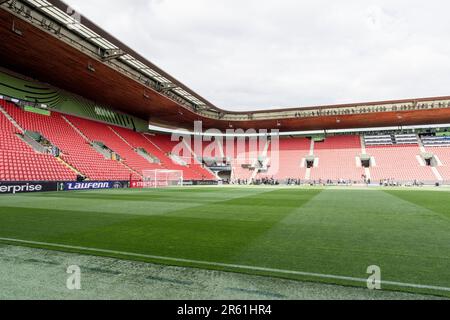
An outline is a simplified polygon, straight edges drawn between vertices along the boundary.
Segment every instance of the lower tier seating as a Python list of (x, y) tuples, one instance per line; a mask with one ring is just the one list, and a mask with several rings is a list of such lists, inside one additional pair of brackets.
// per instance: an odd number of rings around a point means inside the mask
[(338, 180), (363, 181), (364, 170), (358, 160), (362, 150), (361, 145), (361, 141), (359, 136), (337, 136), (335, 137), (329, 137), (323, 142), (316, 143), (314, 147), (314, 155), (317, 159), (316, 164), (318, 165), (311, 169), (311, 180)]
[(278, 151), (277, 153), (275, 143), (271, 143), (268, 154), (268, 171), (260, 173), (257, 177), (258, 179), (269, 178), (269, 179), (273, 178), (277, 180), (296, 179), (304, 180), (306, 172), (306, 167), (305, 158), (309, 155), (311, 146), (311, 140), (304, 138), (281, 138), (278, 143)]
[(437, 169), (441, 176), (445, 181), (450, 182), (450, 147), (430, 147), (425, 150), (435, 155), (439, 160), (441, 165), (437, 167)]
[[(61, 150), (61, 158), (74, 168), (91, 180), (119, 180), (140, 179), (143, 170), (158, 169), (183, 170), (185, 180), (216, 180), (215, 176), (201, 165), (190, 153), (186, 156), (193, 161), (186, 166), (178, 164), (172, 161), (168, 154), (172, 151), (173, 143), (168, 135), (146, 135), (129, 130), (69, 115), (63, 115), (57, 112), (52, 112), (50, 116), (41, 115), (24, 111), (12, 103), (4, 103), (4, 108), (21, 127), (26, 130), (39, 132), (55, 146)], [(95, 141), (101, 142), (121, 157), (121, 161), (106, 159), (105, 156), (96, 151), (90, 144)], [(149, 154), (159, 159), (160, 163), (152, 163), (137, 153), (135, 148), (142, 148)], [(25, 144), (21, 147), (13, 143), (6, 142), (8, 135), (3, 135), (4, 144), (19, 151), (29, 147)], [(6, 117), (2, 124), (2, 129), (12, 133), (16, 129)], [(64, 180), (73, 180), (73, 178)]]
[(208, 170), (204, 168), (197, 158), (198, 156), (193, 154), (192, 147), (186, 143), (186, 147), (180, 148), (181, 152), (180, 154), (175, 154), (178, 158), (186, 163), (186, 165), (181, 165), (170, 159), (170, 154), (172, 154), (178, 145), (184, 142), (178, 141), (172, 141), (172, 137), (170, 135), (157, 134), (153, 135), (146, 135), (146, 139), (157, 147), (164, 155), (163, 163), (166, 168), (172, 170), (182, 170), (184, 173), (184, 180), (214, 180), (218, 179)]
[[(240, 180), (249, 182), (254, 176), (255, 172), (254, 166), (259, 159), (264, 153), (265, 144), (260, 145), (255, 142), (256, 140), (238, 138), (234, 141), (227, 139), (224, 142), (224, 149), (225, 156), (231, 159), (232, 173), (232, 178), (236, 181)], [(247, 167), (253, 167), (251, 169)]]
[[(156, 169), (160, 169), (159, 165), (150, 162), (138, 154), (134, 149), (134, 147), (118, 134), (117, 127), (107, 125), (107, 124), (96, 122), (72, 116), (67, 116), (67, 119), (76, 127), (91, 141), (102, 142), (109, 148), (120, 156), (123, 163), (133, 170), (133, 174), (137, 179), (143, 170)], [(130, 176), (130, 171), (122, 166), (122, 170), (126, 171), (127, 175)], [(124, 129), (129, 131), (129, 129)]]
[(402, 181), (411, 182), (416, 180), (424, 182), (438, 181), (430, 167), (423, 166), (419, 161), (418, 158), (422, 154), (418, 146), (413, 147), (405, 146), (399, 146), (397, 147), (372, 147), (367, 149), (367, 153), (373, 158), (373, 165), (370, 169), (372, 181), (376, 181), (390, 179), (398, 181)]
[(329, 179), (335, 181), (342, 180), (359, 182), (364, 180), (363, 176), (365, 172), (361, 165), (358, 162), (358, 158), (361, 153), (361, 149), (339, 149), (337, 150), (324, 150), (316, 151), (315, 155), (317, 158), (317, 167), (312, 168), (310, 179), (313, 180), (320, 180), (325, 181)]
[[(61, 114), (54, 112), (49, 116), (26, 112), (12, 104), (7, 104), (4, 108), (21, 127), (26, 130), (35, 131), (40, 133), (54, 145), (62, 151), (61, 158), (91, 180), (129, 180), (130, 176), (133, 172), (129, 170), (121, 164), (116, 161), (105, 159), (105, 157), (94, 150), (86, 140), (65, 120)], [(72, 180), (76, 179), (76, 173), (72, 178), (67, 180)]]
[[(0, 181), (72, 181), (76, 178), (76, 174), (50, 154), (41, 154), (36, 152), (27, 144), (19, 138), (16, 134), (21, 133), (6, 117), (3, 113), (0, 113)], [(15, 106), (5, 101), (0, 100), (0, 104), (4, 109)]]
[(76, 178), (76, 174), (72, 172), (58, 161), (52, 155), (40, 154), (32, 152), (20, 152), (8, 150), (0, 150), (0, 181), (74, 181)]

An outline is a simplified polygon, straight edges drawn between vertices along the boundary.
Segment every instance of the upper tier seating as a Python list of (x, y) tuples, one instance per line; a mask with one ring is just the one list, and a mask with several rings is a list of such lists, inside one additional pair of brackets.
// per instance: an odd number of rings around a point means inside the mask
[(365, 144), (367, 147), (372, 146), (379, 146), (402, 145), (416, 145), (419, 143), (418, 138), (416, 134), (385, 134), (381, 135), (365, 135), (364, 138)]
[(358, 158), (362, 151), (360, 137), (358, 136), (335, 136), (331, 137), (327, 137), (324, 142), (316, 142), (314, 148), (314, 154), (317, 159), (318, 157), (318, 166), (311, 169), (311, 180), (342, 180), (361, 181), (365, 172), (363, 168), (358, 165)]
[(412, 182), (416, 180), (424, 182), (432, 182), (438, 180), (430, 167), (422, 166), (418, 159), (418, 155), (420, 158), (421, 152), (418, 146), (413, 147), (409, 146), (394, 146), (392, 147), (371, 147), (367, 149), (367, 153), (375, 159), (375, 166), (372, 165), (370, 169), (372, 181), (376, 181), (388, 179), (393, 179), (397, 181)]
[[(34, 151), (31, 147), (15, 135), (21, 132), (9, 121), (3, 113), (0, 113), (0, 181), (72, 181), (76, 178), (76, 174), (50, 154), (40, 154)], [(3, 100), (0, 100), (0, 105), (6, 110), (18, 109), (16, 106)]]
[(92, 148), (86, 140), (65, 121), (61, 114), (56, 112), (52, 112), (51, 116), (47, 116), (26, 112), (14, 105), (10, 105), (5, 108), (10, 115), (18, 122), (21, 127), (27, 130), (39, 132), (54, 145), (58, 147), (62, 153), (61, 158), (91, 180), (129, 180), (131, 171), (116, 161), (107, 159)]
[(423, 145), (426, 147), (450, 147), (450, 137), (448, 136), (425, 136), (421, 138)]
[(394, 139), (397, 145), (418, 145), (419, 142), (418, 137), (416, 134), (396, 134), (395, 136), (394, 134)]
[(365, 145), (368, 146), (382, 146), (393, 145), (394, 143), (392, 135), (365, 135), (364, 137)]

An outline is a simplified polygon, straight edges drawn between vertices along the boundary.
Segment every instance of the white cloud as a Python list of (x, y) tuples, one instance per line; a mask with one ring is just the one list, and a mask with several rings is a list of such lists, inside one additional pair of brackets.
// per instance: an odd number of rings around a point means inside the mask
[(351, 102), (432, 96), (450, 94), (450, 42), (446, 41), (450, 32), (450, 21), (447, 16), (450, 3), (443, 0), (431, 0), (426, 3), (416, 0), (349, 0), (345, 1), (251, 0), (135, 0), (126, 2), (117, 0), (68, 0), (69, 4), (169, 73), (218, 106), (226, 109), (239, 110), (302, 106)]

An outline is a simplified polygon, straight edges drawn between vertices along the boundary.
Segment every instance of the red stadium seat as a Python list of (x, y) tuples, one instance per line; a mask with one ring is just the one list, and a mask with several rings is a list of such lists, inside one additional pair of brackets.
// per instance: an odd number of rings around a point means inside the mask
[[(15, 135), (20, 131), (0, 112), (0, 181), (72, 181), (76, 178), (76, 174), (57, 160), (54, 156), (47, 154), (41, 154), (34, 151), (31, 147)], [(0, 100), (0, 104), (4, 109), (18, 114), (23, 112), (13, 104), (4, 100)]]
[[(310, 152), (311, 140), (304, 138), (280, 138), (278, 156), (274, 148), (274, 144), (272, 143), (268, 153), (268, 157), (270, 160), (269, 164), (270, 166), (267, 173), (258, 174), (258, 178), (273, 178), (277, 180), (296, 179), (304, 180), (306, 171), (305, 165), (301, 163)], [(278, 164), (277, 162), (278, 157)]]
[(362, 154), (362, 148), (361, 141), (359, 136), (335, 136), (333, 137), (327, 137), (324, 142), (316, 142), (314, 146), (314, 155), (317, 159), (317, 167), (311, 168), (311, 180), (329, 180), (336, 181), (340, 180), (361, 181), (364, 174), (364, 169), (360, 166), (357, 165), (357, 158)]
[[(186, 166), (175, 163), (168, 155), (173, 146), (168, 135), (148, 136), (123, 128), (54, 112), (49, 116), (26, 112), (11, 103), (1, 100), (2, 106), (23, 129), (38, 132), (61, 150), (61, 158), (67, 163), (91, 180), (129, 180), (131, 175), (133, 179), (139, 179), (143, 170), (152, 169), (160, 169), (182, 170), (186, 180), (216, 180), (215, 176), (201, 166), (192, 154), (186, 155), (193, 162)], [(40, 167), (34, 166), (45, 172), (39, 171), (23, 174), (19, 171), (11, 173), (6, 171), (2, 176), (4, 180), (31, 177), (35, 180), (43, 178), (45, 180), (72, 180), (76, 179), (76, 174), (51, 156), (45, 155), (55, 163), (45, 162)], [(36, 154), (29, 146), (14, 135), (19, 131), (5, 116), (1, 115), (1, 127), (0, 150), (4, 151), (4, 155), (11, 156), (14, 152), (21, 153)], [(122, 162), (106, 159), (89, 144), (93, 141), (101, 141), (109, 148), (121, 156)], [(159, 159), (161, 163), (152, 163), (137, 153), (135, 148), (142, 148)], [(24, 167), (23, 163), (14, 161), (10, 167), (15, 169)], [(88, 141), (70, 125), (72, 124), (90, 141)], [(31, 166), (36, 162), (31, 159)], [(40, 154), (34, 157), (41, 159)], [(24, 155), (23, 160), (28, 160)]]
[(392, 179), (398, 181), (408, 181), (410, 182), (416, 180), (424, 182), (430, 182), (437, 181), (436, 177), (433, 173), (431, 168), (421, 165), (418, 160), (421, 152), (418, 146), (413, 146), (415, 147), (400, 145), (402, 146), (388, 147), (371, 147), (367, 149), (367, 153), (371, 155), (375, 161), (374, 166), (370, 169), (372, 181), (376, 181), (388, 179)]
[[(158, 134), (154, 135), (139, 133), (129, 129), (53, 112), (48, 116), (26, 112), (12, 103), (0, 99), (0, 105), (24, 130), (37, 131), (61, 150), (61, 159), (91, 180), (118, 180), (139, 179), (143, 170), (156, 169), (183, 170), (185, 180), (216, 180), (215, 175), (201, 165), (193, 147), (183, 149), (184, 153), (178, 156), (181, 161), (172, 160), (171, 154), (180, 141), (171, 141), (171, 135)], [(358, 161), (358, 157), (363, 151), (360, 136), (335, 136), (314, 144), (313, 152), (317, 160), (315, 167), (307, 171), (305, 160), (310, 154), (312, 144), (310, 139), (302, 138), (280, 138), (278, 154), (273, 149), (274, 143), (269, 144), (270, 148), (266, 151), (264, 146), (258, 145), (259, 150), (251, 150), (250, 143), (247, 138), (240, 151), (237, 140), (230, 144), (225, 141), (211, 152), (205, 154), (211, 143), (202, 142), (203, 157), (231, 158), (234, 179), (248, 180), (253, 177), (258, 179), (273, 178), (277, 180), (295, 179), (306, 180), (344, 180), (361, 181), (363, 175), (367, 173)], [(67, 181), (76, 179), (76, 173), (52, 155), (37, 153), (16, 135), (22, 132), (4, 115), (0, 112), (0, 181), (39, 180)], [(373, 165), (369, 170), (372, 181), (391, 179), (398, 181), (417, 181), (432, 182), (437, 180), (436, 170), (426, 167), (420, 160), (421, 151), (418, 145), (394, 145), (390, 147), (368, 147), (366, 153), (373, 157)], [(436, 155), (441, 162), (437, 169), (444, 180), (450, 180), (450, 147), (431, 147), (426, 150)], [(121, 161), (107, 159), (89, 144), (94, 141), (101, 141), (109, 148), (121, 156)], [(254, 170), (243, 168), (243, 165), (253, 165), (262, 155), (267, 162), (269, 171), (256, 174)], [(138, 147), (159, 160), (159, 163), (154, 163), (137, 153)]]

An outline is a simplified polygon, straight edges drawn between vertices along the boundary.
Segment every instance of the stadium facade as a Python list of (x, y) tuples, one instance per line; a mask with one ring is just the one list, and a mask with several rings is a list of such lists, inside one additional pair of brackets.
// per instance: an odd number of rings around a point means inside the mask
[[(97, 185), (109, 188), (124, 186), (139, 186), (145, 170), (165, 170), (182, 171), (186, 183), (197, 184), (215, 183), (220, 180), (243, 184), (258, 183), (397, 184), (447, 184), (450, 180), (450, 96), (415, 99), (244, 112), (232, 112), (219, 108), (63, 3), (57, 0), (0, 1), (1, 68), (0, 73), (0, 179), (3, 185), (10, 184), (3, 190), (29, 190), (27, 183), (39, 181), (54, 182), (55, 189), (66, 190), (76, 180), (90, 180), (89, 186)], [(196, 122), (200, 122), (205, 130), (214, 129), (223, 131), (242, 129), (245, 134), (236, 141), (217, 136), (200, 142), (190, 138)], [(171, 130), (182, 129), (188, 130), (175, 141), (170, 135), (149, 130), (149, 125)], [(263, 142), (253, 143), (250, 129), (273, 131)], [(54, 188), (45, 185), (45, 190)]]

